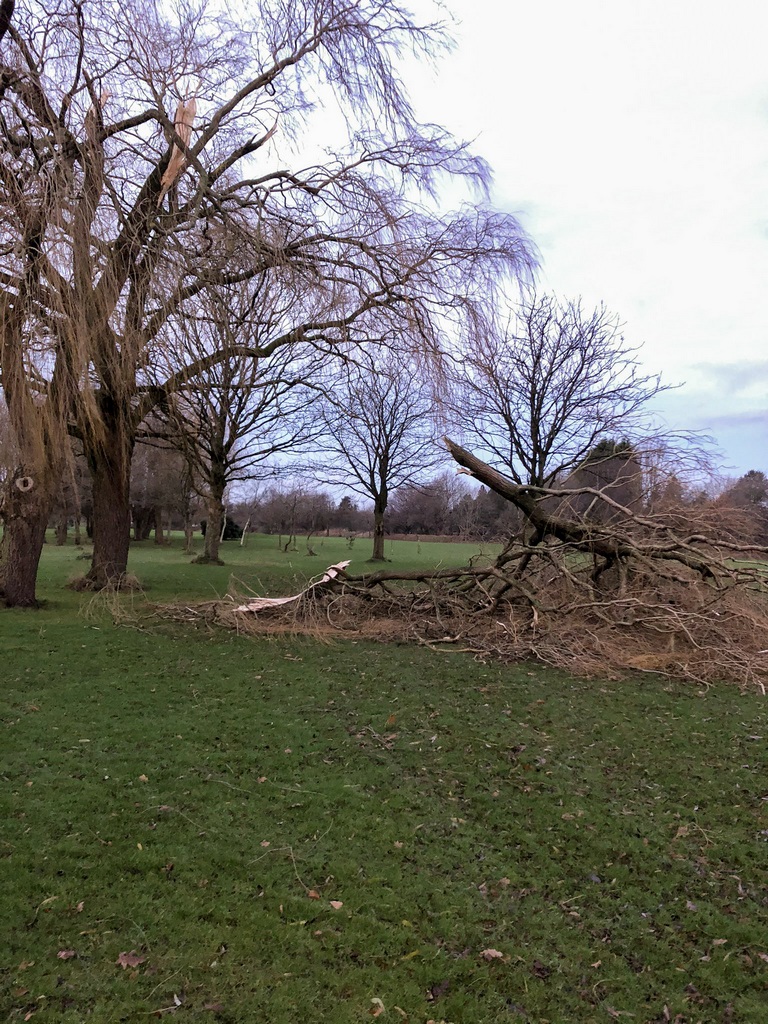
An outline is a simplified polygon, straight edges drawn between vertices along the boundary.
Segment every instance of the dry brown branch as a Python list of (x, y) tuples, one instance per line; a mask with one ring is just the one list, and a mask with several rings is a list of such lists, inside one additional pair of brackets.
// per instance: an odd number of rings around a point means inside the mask
[(254, 615), (238, 611), (235, 599), (163, 609), (161, 613), (181, 620), (219, 626), (250, 634), (293, 633), (329, 639), (350, 635), (385, 641), (413, 641), (435, 647), (474, 652), (479, 657), (512, 661), (534, 659), (578, 675), (613, 676), (631, 671), (650, 672), (673, 678), (684, 678), (706, 686), (722, 680), (763, 689), (768, 681), (768, 653), (760, 647), (768, 636), (768, 604), (764, 590), (738, 586), (718, 590), (706, 583), (656, 581), (640, 574), (632, 579), (622, 597), (604, 580), (602, 591), (597, 593), (583, 574), (579, 591), (574, 590), (574, 570), (553, 578), (552, 563), (542, 558), (525, 583), (530, 593), (509, 589), (500, 601), (491, 589), (504, 576), (491, 566), (485, 576), (475, 569), (457, 568), (414, 581), (413, 574), (388, 573), (389, 590), (371, 577), (336, 578), (321, 590), (311, 589), (291, 604), (266, 608)]
[[(492, 564), (401, 572), (389, 569), (354, 577), (341, 572), (296, 596), (290, 605), (274, 606), (255, 615), (240, 612), (233, 601), (201, 606), (195, 614), (208, 621), (246, 632), (294, 631), (329, 637), (355, 631), (357, 635), (377, 639), (413, 640), (440, 649), (471, 651), (479, 657), (511, 661), (534, 659), (575, 674), (601, 676), (640, 672), (688, 680), (702, 687), (725, 681), (766, 691), (768, 672), (768, 568), (760, 558), (765, 549), (721, 543), (715, 532), (703, 532), (689, 514), (683, 535), (676, 532), (677, 522), (636, 514), (625, 508), (611, 523), (562, 516), (556, 492), (517, 485), (449, 441), (451, 455), (477, 478), (522, 509), (534, 534), (530, 543), (510, 543)], [(166, 613), (189, 617), (190, 607)]]

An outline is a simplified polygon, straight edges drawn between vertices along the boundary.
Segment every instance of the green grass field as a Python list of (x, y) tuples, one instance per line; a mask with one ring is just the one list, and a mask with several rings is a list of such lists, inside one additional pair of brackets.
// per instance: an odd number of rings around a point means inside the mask
[[(765, 755), (768, 720), (764, 697), (723, 686), (704, 693), (652, 678), (580, 681), (535, 665), (505, 666), (403, 645), (243, 637), (151, 619), (139, 594), (119, 599), (136, 617), (114, 626), (109, 601), (63, 590), (62, 582), (87, 567), (72, 546), (46, 549), (41, 576), (42, 611), (1, 613), (3, 757), (1, 1021), (138, 1022), (166, 1016), (182, 1021), (349, 1024), (371, 1020), (445, 1024), (644, 1022), (755, 1024), (768, 1020), (768, 798)], [(130, 559), (152, 602), (221, 596), (232, 576), (256, 591), (283, 592), (340, 558), (354, 555), (353, 570), (364, 571), (368, 545), (315, 540), (318, 557), (278, 552), (276, 539), (259, 537), (244, 548), (224, 544), (225, 567), (192, 566), (178, 547), (135, 546)], [(401, 542), (387, 552), (398, 566), (458, 562), (476, 549)]]
[[(151, 601), (166, 601), (181, 597), (188, 599), (211, 599), (225, 594), (231, 581), (262, 591), (286, 591), (320, 573), (329, 565), (342, 560), (351, 560), (350, 572), (357, 574), (376, 571), (383, 565), (369, 563), (372, 542), (368, 539), (357, 537), (351, 549), (345, 538), (313, 536), (311, 542), (316, 556), (308, 556), (306, 540), (299, 536), (296, 551), (283, 552), (276, 537), (250, 534), (244, 547), (237, 542), (225, 542), (221, 548), (222, 566), (200, 566), (191, 564), (191, 558), (183, 553), (181, 537), (175, 536), (172, 545), (159, 546), (150, 541), (132, 544), (128, 569), (138, 576)], [(387, 541), (385, 553), (393, 568), (411, 568), (464, 564), (469, 558), (490, 557), (498, 551), (499, 545), (490, 544), (483, 547), (476, 544)], [(71, 543), (62, 547), (47, 544), (39, 578), (38, 597), (69, 606), (79, 605), (79, 598), (72, 602), (61, 588), (69, 578), (86, 573), (90, 563), (82, 557), (83, 549), (76, 549)], [(202, 552), (202, 539), (196, 538), (196, 553)]]

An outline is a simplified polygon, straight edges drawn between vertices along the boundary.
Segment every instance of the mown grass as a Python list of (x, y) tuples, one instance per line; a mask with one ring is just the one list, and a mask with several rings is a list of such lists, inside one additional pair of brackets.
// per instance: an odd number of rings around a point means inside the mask
[[(0, 958), (3, 1020), (130, 1022), (161, 1016), (217, 1022), (396, 1021), (427, 1023), (656, 1021), (753, 1024), (768, 1019), (768, 926), (764, 699), (726, 686), (703, 693), (652, 679), (583, 681), (535, 666), (503, 666), (411, 647), (242, 637), (141, 620), (116, 628), (103, 606), (58, 587), (76, 564), (72, 547), (46, 551), (41, 592), (49, 603), (40, 613), (2, 612), (4, 879), (0, 900), (5, 942)], [(290, 563), (265, 538), (240, 553), (225, 545), (226, 568), (189, 566), (177, 549), (135, 548), (132, 564), (156, 600), (224, 593), (230, 573), (286, 589), (342, 554)], [(444, 558), (426, 545), (397, 559)], [(138, 962), (123, 969), (119, 954), (134, 953)]]
[[(350, 573), (361, 574), (385, 568), (414, 568), (465, 564), (468, 559), (491, 558), (499, 549), (499, 545), (394, 541), (387, 541), (385, 549), (387, 563), (370, 563), (371, 540), (357, 537), (351, 549), (345, 538), (314, 536), (311, 542), (315, 555), (308, 555), (306, 540), (300, 536), (295, 550), (283, 551), (276, 536), (250, 534), (244, 547), (237, 542), (225, 542), (220, 550), (224, 566), (197, 565), (184, 553), (180, 536), (175, 536), (172, 544), (159, 546), (150, 541), (131, 544), (128, 570), (137, 577), (152, 601), (172, 600), (176, 597), (210, 599), (224, 595), (230, 586), (252, 588), (260, 592), (289, 591), (338, 561), (350, 560)], [(71, 544), (60, 547), (48, 544), (41, 564), (38, 592), (40, 598), (71, 607), (80, 605), (79, 597), (72, 599), (61, 589), (65, 581), (85, 574), (90, 564), (86, 556), (89, 549), (76, 548)], [(196, 554), (202, 551), (202, 540), (196, 539)]]

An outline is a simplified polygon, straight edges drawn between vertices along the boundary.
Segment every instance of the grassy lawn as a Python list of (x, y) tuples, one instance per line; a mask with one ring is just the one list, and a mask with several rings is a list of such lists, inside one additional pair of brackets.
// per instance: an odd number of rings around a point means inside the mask
[[(132, 626), (114, 627), (106, 603), (60, 589), (61, 581), (87, 567), (71, 547), (47, 549), (41, 580), (42, 612), (1, 612), (3, 863), (0, 1021), (140, 1022), (156, 1013), (183, 1021), (348, 1024), (370, 1020), (446, 1024), (641, 1022), (756, 1024), (768, 1020), (768, 794), (765, 771), (765, 698), (722, 686), (703, 694), (646, 677), (585, 682), (532, 665), (504, 666), (412, 647), (241, 637), (141, 619)], [(131, 567), (147, 585), (151, 601), (222, 595), (232, 574), (252, 589), (279, 592), (351, 553), (355, 572), (364, 569), (368, 544), (316, 540), (317, 558), (278, 552), (276, 538), (256, 538), (245, 548), (224, 544), (225, 568), (192, 566), (178, 548), (134, 547)], [(390, 553), (398, 566), (461, 561), (459, 546), (398, 543)], [(141, 611), (142, 597), (123, 597)]]
[[(391, 564), (369, 563), (372, 541), (357, 537), (351, 549), (344, 538), (312, 537), (312, 544), (317, 556), (308, 556), (305, 538), (299, 536), (296, 551), (285, 552), (279, 547), (277, 536), (249, 535), (244, 547), (237, 542), (226, 542), (221, 546), (222, 567), (191, 565), (191, 557), (184, 554), (181, 539), (177, 535), (170, 546), (157, 546), (151, 541), (132, 544), (128, 569), (138, 576), (151, 601), (166, 601), (181, 597), (188, 599), (212, 599), (226, 593), (231, 580), (261, 592), (288, 592), (337, 561), (351, 560), (350, 572), (356, 574), (376, 571), (382, 568), (412, 568), (465, 564), (469, 558), (492, 558), (499, 550), (498, 544), (478, 544), (387, 541), (385, 553)], [(83, 552), (71, 544), (60, 547), (51, 544), (46, 547), (39, 577), (38, 597), (77, 608), (81, 600), (71, 598), (60, 589), (68, 579), (85, 573), (91, 563), (82, 557)], [(197, 537), (195, 554), (202, 552), (202, 539)]]

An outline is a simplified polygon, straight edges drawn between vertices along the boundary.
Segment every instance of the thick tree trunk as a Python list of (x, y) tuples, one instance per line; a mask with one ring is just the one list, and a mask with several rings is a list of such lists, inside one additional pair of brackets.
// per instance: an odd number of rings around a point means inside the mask
[(133, 523), (133, 537), (134, 541), (144, 541), (148, 539), (155, 523), (155, 513), (154, 509), (143, 506), (134, 505), (131, 510)]
[(116, 588), (123, 584), (127, 569), (130, 534), (130, 472), (133, 438), (126, 425), (118, 420), (110, 433), (104, 436), (101, 444), (87, 453), (92, 476), (93, 490), (93, 561), (86, 578), (94, 589)]
[(81, 528), (81, 516), (76, 513), (74, 521), (74, 542), (75, 546), (81, 546), (82, 541)]
[(194, 529), (192, 519), (192, 511), (189, 503), (185, 503), (184, 510), (184, 550), (185, 554), (192, 554), (193, 548)]
[(206, 560), (215, 563), (220, 561), (219, 553), (224, 515), (223, 505), (220, 499), (211, 496), (208, 502), (208, 517), (205, 536), (204, 556)]
[[(600, 572), (615, 564), (618, 559), (655, 558), (679, 562), (700, 573), (703, 578), (717, 579), (707, 558), (680, 544), (671, 544), (666, 536), (658, 540), (639, 544), (636, 536), (611, 524), (590, 523), (586, 520), (564, 519), (559, 513), (563, 498), (572, 496), (572, 491), (557, 491), (518, 485), (448, 438), (443, 439), (454, 460), (467, 469), (474, 478), (514, 504), (526, 517), (535, 532), (530, 543), (539, 543), (549, 535), (574, 548), (603, 558), (607, 564), (602, 566)], [(583, 492), (600, 497), (600, 492), (584, 487)], [(540, 499), (547, 495), (556, 500), (550, 504)], [(632, 517), (632, 512), (614, 506)], [(694, 534), (695, 541), (702, 542), (702, 537)]]
[(207, 511), (208, 515), (205, 532), (204, 545), (204, 553), (194, 560), (201, 564), (224, 564), (219, 555), (219, 551), (224, 520), (224, 507), (223, 503), (224, 485), (211, 490), (207, 502)]
[(386, 561), (384, 553), (384, 543), (385, 539), (384, 528), (384, 517), (387, 506), (377, 501), (374, 506), (373, 552), (370, 561)]
[(0, 297), (0, 350), (3, 392), (13, 441), (17, 450), (19, 463), (8, 476), (2, 512), (4, 527), (0, 550), (0, 598), (9, 607), (33, 607), (37, 604), (35, 591), (37, 571), (56, 489), (60, 486), (65, 438), (65, 416), (60, 402), (61, 362), (54, 363), (46, 400), (40, 404), (28, 385), (27, 369), (24, 364), (25, 345), (22, 326), (27, 297), (23, 288), (14, 298), (9, 290)]
[[(36, 577), (45, 537), (45, 533), (53, 502), (53, 478), (45, 473), (37, 471), (34, 476), (25, 468), (12, 473), (8, 482), (3, 509), (4, 528), (0, 549), (0, 599), (7, 607), (36, 607)], [(27, 488), (28, 480), (32, 484)]]

